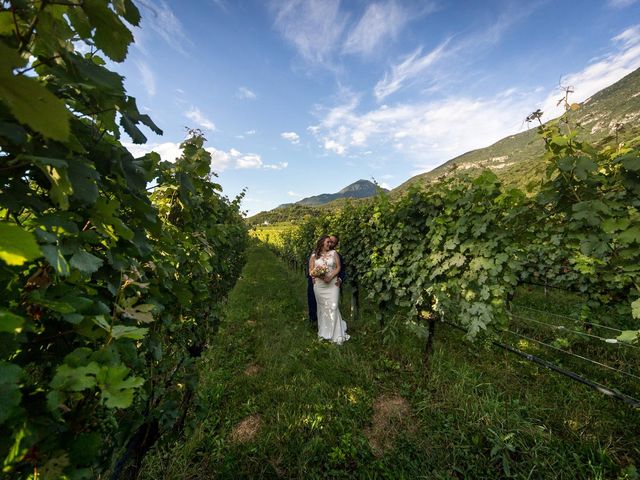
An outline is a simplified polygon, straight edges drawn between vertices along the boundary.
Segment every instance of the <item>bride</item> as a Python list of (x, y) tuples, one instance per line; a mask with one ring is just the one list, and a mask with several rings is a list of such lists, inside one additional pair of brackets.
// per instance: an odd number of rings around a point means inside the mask
[(318, 337), (329, 340), (340, 345), (350, 338), (346, 333), (347, 326), (341, 315), (339, 309), (339, 288), (336, 278), (341, 269), (340, 259), (336, 251), (332, 249), (333, 245), (331, 237), (323, 235), (317, 242), (314, 251), (309, 260), (309, 271), (313, 279), (315, 297), (317, 302), (318, 324)]

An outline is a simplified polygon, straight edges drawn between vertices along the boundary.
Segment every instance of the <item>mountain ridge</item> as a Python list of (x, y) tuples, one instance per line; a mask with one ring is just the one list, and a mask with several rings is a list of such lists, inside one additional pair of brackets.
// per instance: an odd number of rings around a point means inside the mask
[(326, 193), (304, 198), (296, 202), (283, 204), (282, 204), (275, 208), (285, 208), (294, 205), (317, 206), (324, 205), (335, 200), (349, 198), (365, 198), (373, 196), (377, 193), (379, 189), (385, 192), (390, 190), (382, 188), (368, 180), (360, 179), (337, 192), (332, 194)]

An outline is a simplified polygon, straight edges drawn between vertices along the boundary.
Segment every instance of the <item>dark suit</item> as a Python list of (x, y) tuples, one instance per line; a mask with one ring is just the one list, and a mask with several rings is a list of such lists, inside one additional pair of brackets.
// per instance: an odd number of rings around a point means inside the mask
[[(313, 287), (313, 280), (309, 273), (307, 263), (306, 272), (308, 282), (307, 287), (307, 292), (309, 315), (309, 320), (312, 325), (316, 325), (318, 320), (317, 315), (317, 304)], [(341, 287), (345, 280), (345, 273), (346, 271), (344, 263), (343, 258), (337, 251), (338, 256), (340, 261), (341, 269), (339, 273), (338, 272), (338, 277), (341, 281), (340, 285)]]

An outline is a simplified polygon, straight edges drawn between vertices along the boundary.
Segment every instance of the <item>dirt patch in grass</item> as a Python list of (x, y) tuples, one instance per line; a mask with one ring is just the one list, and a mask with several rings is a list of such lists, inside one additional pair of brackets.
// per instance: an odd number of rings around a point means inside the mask
[(230, 438), (233, 443), (246, 443), (254, 439), (260, 429), (261, 423), (261, 416), (254, 414), (244, 419), (235, 426), (232, 430)]
[(243, 371), (244, 375), (249, 376), (254, 376), (258, 374), (261, 370), (259, 366), (255, 364), (251, 364)]
[(252, 327), (256, 326), (256, 323), (258, 323), (254, 320), (247, 320), (246, 323), (248, 326)]
[(380, 457), (387, 451), (393, 448), (396, 437), (402, 431), (409, 431), (413, 432), (416, 428), (411, 415), (411, 410), (408, 401), (398, 395), (383, 395), (376, 399), (373, 406), (374, 411), (371, 426), (365, 429), (365, 435), (369, 442), (372, 452), (376, 457)]

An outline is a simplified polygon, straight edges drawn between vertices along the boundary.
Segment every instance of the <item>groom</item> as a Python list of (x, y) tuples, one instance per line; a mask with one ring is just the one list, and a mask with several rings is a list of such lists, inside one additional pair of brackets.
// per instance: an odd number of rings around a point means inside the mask
[[(307, 287), (307, 291), (309, 315), (309, 320), (312, 327), (317, 326), (318, 319), (317, 316), (317, 305), (313, 285), (313, 279), (307, 271), (307, 278), (308, 282)], [(345, 277), (345, 267), (343, 259), (339, 252), (337, 252), (340, 261), (341, 269), (336, 280), (336, 286), (341, 287)], [(336, 249), (340, 239), (335, 235), (331, 235), (330, 240), (332, 245), (331, 248)]]

